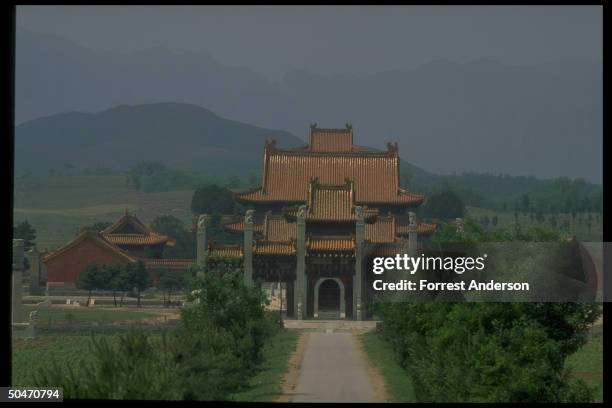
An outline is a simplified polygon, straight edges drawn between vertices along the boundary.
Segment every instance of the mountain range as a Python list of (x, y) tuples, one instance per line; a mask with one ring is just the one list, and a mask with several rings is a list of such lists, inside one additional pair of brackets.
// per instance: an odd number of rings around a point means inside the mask
[(53, 115), (25, 122), (16, 127), (15, 148), (15, 167), (17, 172), (26, 171), (40, 174), (52, 169), (61, 169), (67, 164), (82, 168), (100, 167), (115, 170), (125, 170), (139, 162), (146, 161), (158, 161), (179, 169), (203, 170), (216, 175), (232, 175), (245, 176), (250, 172), (260, 169), (261, 156), (266, 139), (275, 139), (283, 147), (303, 145), (302, 140), (285, 131), (265, 129), (222, 118), (210, 111), (195, 105), (180, 103), (157, 103), (131, 106), (123, 105), (96, 113), (73, 112)]
[[(100, 138), (118, 165), (124, 166), (129, 155), (125, 148), (140, 149), (149, 157), (182, 157), (181, 164), (197, 166), (203, 160), (225, 162), (225, 153), (215, 156), (215, 139), (222, 139), (224, 134), (196, 134), (198, 127), (185, 133), (171, 118), (175, 103), (201, 106), (234, 123), (249, 123), (263, 132), (238, 144), (257, 143), (255, 159), (259, 160), (264, 129), (285, 129), (271, 132), (291, 145), (301, 144), (294, 134), (304, 138), (310, 123), (316, 122), (322, 127), (341, 127), (349, 121), (355, 130), (356, 144), (381, 148), (386, 141), (398, 141), (402, 158), (430, 172), (445, 174), (466, 171), (505, 173), (518, 175), (583, 177), (592, 182), (602, 182), (602, 65), (600, 61), (575, 61), (565, 60), (530, 66), (514, 66), (488, 60), (459, 64), (448, 61), (433, 61), (412, 70), (385, 71), (362, 76), (313, 74), (306, 72), (289, 72), (280, 81), (273, 81), (245, 67), (227, 66), (204, 52), (174, 52), (160, 47), (127, 53), (93, 50), (57, 37), (38, 34), (19, 28), (17, 32), (15, 113), (18, 163), (25, 144), (58, 136), (42, 126), (43, 116), (59, 129), (79, 123), (90, 132), (86, 135), (79, 130), (75, 140), (67, 136), (68, 146), (53, 140), (62, 156), (52, 160), (79, 160), (68, 152), (91, 138)], [(94, 123), (107, 115), (139, 111), (124, 105), (160, 104), (170, 109), (168, 114), (158, 113), (155, 130), (146, 134), (131, 134), (137, 128), (120, 128), (122, 121), (108, 128), (87, 128), (84, 122)], [(41, 146), (30, 146), (30, 154), (36, 152), (41, 163), (51, 159)], [(239, 157), (242, 146), (230, 152)], [(166, 125), (161, 123), (163, 117), (171, 121)], [(183, 146), (173, 143), (185, 139)]]

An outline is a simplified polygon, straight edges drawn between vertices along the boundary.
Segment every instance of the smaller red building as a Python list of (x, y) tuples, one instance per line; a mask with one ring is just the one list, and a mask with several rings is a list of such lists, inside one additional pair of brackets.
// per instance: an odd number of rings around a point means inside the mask
[(163, 259), (163, 250), (166, 245), (170, 246), (174, 245), (174, 241), (170, 238), (154, 231), (126, 211), (124, 215), (112, 225), (100, 232), (90, 231), (83, 231), (73, 240), (45, 256), (43, 260), (47, 270), (47, 283), (50, 288), (73, 288), (77, 278), (87, 265), (94, 262), (100, 265), (143, 261), (154, 279), (156, 275), (155, 271), (170, 270), (178, 273), (183, 272), (196, 261), (192, 259)]

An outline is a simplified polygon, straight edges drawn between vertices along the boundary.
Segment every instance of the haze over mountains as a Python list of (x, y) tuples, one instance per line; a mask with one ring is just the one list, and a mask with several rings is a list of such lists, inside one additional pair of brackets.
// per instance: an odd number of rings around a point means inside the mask
[[(76, 154), (95, 138), (104, 151), (116, 151), (115, 159), (122, 167), (136, 150), (151, 158), (184, 157), (183, 163), (196, 166), (198, 161), (208, 159), (222, 163), (227, 156), (211, 154), (217, 148), (229, 152), (232, 144), (237, 147), (233, 153), (260, 160), (263, 138), (277, 136), (282, 147), (301, 144), (294, 135), (305, 139), (309, 123), (316, 122), (323, 127), (337, 127), (349, 122), (353, 124), (357, 144), (383, 148), (386, 141), (398, 141), (402, 158), (428, 171), (446, 173), (466, 171), (495, 172), (543, 177), (569, 176), (602, 182), (602, 67), (600, 62), (566, 61), (529, 66), (511, 66), (483, 60), (465, 64), (435, 61), (409, 71), (388, 71), (362, 76), (324, 76), (301, 72), (287, 73), (281, 82), (273, 82), (247, 68), (225, 66), (204, 53), (176, 53), (160, 48), (128, 53), (94, 51), (56, 37), (41, 35), (18, 29), (16, 64), (16, 123), (17, 165), (23, 152), (39, 152), (34, 161), (43, 163), (52, 156), (47, 147), (54, 145), (62, 160), (76, 163), (79, 158)], [(172, 104), (157, 105), (155, 118), (146, 134), (128, 124), (138, 120), (125, 117), (111, 125), (104, 118), (139, 113), (139, 107), (128, 109), (123, 105), (177, 102), (200, 105), (210, 111)], [(176, 119), (190, 110), (194, 118), (202, 114), (222, 128), (187, 126), (189, 122)], [(231, 119), (233, 128), (242, 130), (220, 131), (227, 123), (222, 118)], [(54, 117), (25, 123), (31, 119), (62, 113)], [(246, 135), (230, 142), (229, 135)], [(181, 106), (187, 110), (179, 114), (176, 106)], [(265, 129), (283, 129), (287, 131), (269, 131)]]
[(204, 170), (216, 175), (232, 175), (245, 176), (254, 170), (259, 170), (263, 146), (266, 139), (275, 138), (282, 146), (295, 146), (303, 144), (302, 140), (285, 131), (265, 129), (222, 118), (210, 111), (195, 105), (176, 103), (160, 103), (132, 106), (123, 105), (94, 114), (77, 112), (59, 114), (32, 120), (16, 127), (15, 162), (17, 171), (28, 171), (43, 175), (50, 169), (62, 169), (66, 163), (81, 168), (94, 168), (98, 166), (115, 170), (125, 170), (141, 161), (159, 161), (177, 168), (199, 170)]

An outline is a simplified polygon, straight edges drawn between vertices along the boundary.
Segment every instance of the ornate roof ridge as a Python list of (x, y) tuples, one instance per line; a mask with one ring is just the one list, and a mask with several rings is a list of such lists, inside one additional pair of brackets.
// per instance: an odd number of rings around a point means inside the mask
[[(349, 152), (347, 151), (348, 153), (353, 152), (357, 153), (358, 152), (381, 152), (381, 150), (365, 146), (357, 145), (353, 145), (351, 151)], [(306, 144), (307, 145), (303, 145), (281, 149), (278, 150), (285, 151), (308, 151), (312, 153), (312, 151), (310, 151), (310, 145)]]
[(127, 223), (129, 223), (136, 227), (136, 229), (140, 229), (144, 235), (149, 234), (154, 232), (151, 228), (147, 226), (138, 219), (135, 215), (129, 214), (127, 208), (125, 213), (116, 221), (111, 225), (99, 232), (104, 235), (109, 234), (114, 234), (114, 231)]
[(315, 123), (315, 126), (310, 128), (313, 132), (329, 133), (333, 132), (342, 133), (348, 133), (352, 132), (352, 127), (336, 128), (327, 128), (319, 127)]
[(268, 155), (281, 155), (304, 156), (362, 156), (385, 157), (396, 157), (396, 151), (380, 150), (362, 150), (340, 151), (323, 151), (303, 150), (281, 149), (276, 148), (268, 151)]

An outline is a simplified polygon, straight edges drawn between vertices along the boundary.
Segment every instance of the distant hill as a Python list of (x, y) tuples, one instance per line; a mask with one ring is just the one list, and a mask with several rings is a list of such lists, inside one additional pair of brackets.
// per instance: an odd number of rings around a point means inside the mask
[(16, 127), (15, 138), (15, 167), (17, 172), (29, 171), (38, 174), (45, 174), (51, 169), (63, 169), (66, 164), (81, 168), (93, 168), (99, 166), (113, 170), (124, 170), (141, 161), (158, 161), (179, 169), (203, 170), (219, 175), (244, 175), (253, 170), (259, 170), (265, 139), (275, 138), (281, 146), (298, 146), (305, 142), (286, 131), (266, 129), (225, 119), (206, 109), (194, 105), (179, 103), (159, 103), (133, 106), (123, 105), (94, 114), (75, 112), (59, 114), (29, 121)]
[[(266, 129), (222, 118), (211, 111), (195, 105), (180, 103), (159, 103), (133, 106), (123, 105), (94, 114), (78, 112), (63, 113), (28, 121), (15, 127), (15, 167), (18, 174), (27, 171), (37, 174), (46, 174), (52, 169), (64, 171), (66, 163), (79, 168), (103, 167), (112, 170), (125, 170), (138, 162), (147, 161), (159, 161), (173, 168), (204, 171), (221, 176), (235, 175), (246, 179), (250, 172), (260, 171), (264, 143), (266, 139), (276, 139), (280, 148), (301, 146), (307, 142), (285, 131)], [(433, 178), (432, 174), (402, 160), (399, 167), (420, 180), (429, 180)], [(304, 134), (308, 130), (305, 124)]]
[(375, 147), (383, 146), (386, 141), (398, 141), (404, 159), (428, 171), (444, 174), (462, 171), (500, 173), (548, 178), (560, 176), (583, 177), (592, 182), (602, 183), (602, 72), (602, 61), (583, 61), (561, 60), (535, 65), (518, 66), (487, 60), (477, 60), (462, 64), (441, 60), (421, 65), (415, 69), (380, 72), (367, 75), (319, 75), (306, 72), (289, 72), (280, 81), (272, 81), (247, 67), (227, 66), (205, 52), (174, 52), (160, 47), (124, 53), (88, 49), (58, 37), (38, 34), (18, 28), (16, 40), (16, 92), (15, 115), (18, 123), (44, 116), (72, 111), (95, 112), (122, 104), (134, 105), (172, 101), (204, 106), (223, 117), (266, 128), (280, 128), (302, 137), (309, 122), (316, 122), (323, 127), (341, 126), (348, 121), (354, 125), (356, 144)]

